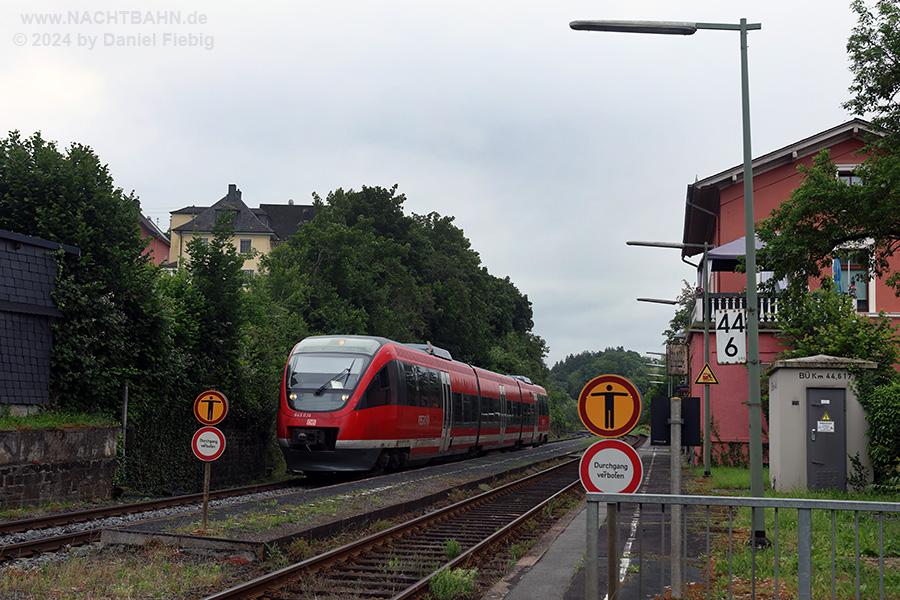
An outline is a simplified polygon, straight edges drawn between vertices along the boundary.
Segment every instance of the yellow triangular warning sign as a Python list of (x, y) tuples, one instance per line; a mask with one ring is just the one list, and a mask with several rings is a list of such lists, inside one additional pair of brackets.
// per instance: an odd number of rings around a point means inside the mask
[(706, 363), (700, 373), (695, 382), (695, 384), (717, 384), (719, 383), (717, 379), (711, 369), (708, 363)]
[(821, 419), (823, 421), (830, 421), (831, 419), (827, 412), (826, 411)]

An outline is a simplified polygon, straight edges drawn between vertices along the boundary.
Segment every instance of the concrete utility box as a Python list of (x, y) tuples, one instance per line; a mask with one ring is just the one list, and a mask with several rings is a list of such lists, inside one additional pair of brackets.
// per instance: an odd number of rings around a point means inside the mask
[(771, 484), (776, 491), (785, 492), (797, 489), (817, 490), (835, 488), (846, 491), (847, 474), (851, 471), (850, 457), (857, 455), (872, 479), (872, 470), (866, 447), (868, 441), (866, 431), (868, 427), (864, 411), (855, 394), (852, 384), (852, 375), (846, 368), (850, 366), (872, 369), (878, 366), (874, 362), (820, 355), (805, 358), (776, 361), (769, 369), (769, 464)]

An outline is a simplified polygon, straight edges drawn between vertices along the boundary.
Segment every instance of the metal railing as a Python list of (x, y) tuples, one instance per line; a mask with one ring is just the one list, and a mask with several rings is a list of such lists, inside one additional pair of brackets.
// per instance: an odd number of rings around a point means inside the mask
[[(896, 538), (900, 503), (866, 502), (831, 500), (647, 494), (610, 494), (588, 493), (587, 598), (593, 600), (599, 588), (599, 569), (591, 569), (591, 556), (599, 556), (600, 542), (592, 540), (590, 524), (597, 521), (600, 506), (606, 504), (608, 528), (607, 551), (609, 562), (607, 588), (610, 598), (645, 598), (643, 575), (645, 565), (641, 539), (629, 540), (620, 562), (616, 539), (621, 504), (636, 505), (631, 531), (643, 536), (643, 520), (647, 507), (659, 506), (664, 518), (667, 508), (690, 507), (682, 511), (682, 563), (670, 566), (665, 550), (666, 529), (672, 527), (668, 519), (660, 518), (660, 543), (656, 545), (660, 570), (659, 597), (687, 598), (686, 586), (681, 592), (673, 590), (666, 595), (666, 567), (679, 569), (682, 576), (674, 580), (685, 582), (690, 562), (695, 572), (700, 565), (707, 598), (735, 598), (735, 560), (743, 563), (750, 553), (750, 581), (741, 584), (750, 586), (749, 597), (757, 598), (757, 587), (764, 582), (766, 586), (765, 598), (847, 598), (846, 593), (838, 596), (837, 579), (851, 577), (856, 598), (885, 598), (885, 514), (893, 532), (889, 542), (892, 558), (900, 554)], [(765, 509), (769, 522), (765, 544), (753, 543), (746, 533), (735, 529), (735, 518), (739, 511), (758, 507)], [(900, 580), (895, 566), (889, 571), (892, 578), (891, 598), (896, 596)], [(721, 560), (713, 565), (711, 548), (715, 543), (719, 557), (727, 556), (727, 575)], [(822, 546), (829, 546), (821, 533), (827, 529), (830, 516), (830, 553), (822, 557)], [(847, 553), (848, 542), (843, 541), (851, 532), (855, 536), (852, 559)], [(714, 587), (711, 575), (715, 572), (728, 583)], [(860, 518), (868, 522), (863, 534), (865, 547), (861, 550)], [(815, 549), (813, 531), (814, 517), (818, 525)], [(837, 521), (848, 521), (847, 513), (854, 515), (852, 521), (838, 526)], [(823, 561), (830, 564), (830, 573), (821, 568)], [(739, 597), (747, 597), (748, 590), (741, 588)], [(819, 572), (813, 570), (814, 563), (820, 565)], [(627, 578), (630, 584), (627, 589), (622, 586)], [(637, 595), (628, 595), (636, 587)], [(647, 581), (648, 589), (655, 585)]]
[[(708, 317), (712, 326), (716, 327), (713, 318), (715, 310), (734, 309), (746, 309), (746, 294), (708, 293), (709, 303)], [(759, 311), (759, 322), (761, 327), (773, 327), (777, 326), (778, 296), (760, 294), (757, 299)], [(691, 310), (692, 323), (703, 323), (703, 316), (702, 312), (703, 306), (702, 297), (696, 299)]]

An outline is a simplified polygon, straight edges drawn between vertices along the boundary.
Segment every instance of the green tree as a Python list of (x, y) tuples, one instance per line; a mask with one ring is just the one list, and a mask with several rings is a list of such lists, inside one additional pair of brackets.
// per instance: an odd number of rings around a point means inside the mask
[(900, 111), (898, 107), (898, 94), (900, 90), (900, 7), (894, 0), (876, 0), (873, 11), (864, 0), (853, 0), (850, 7), (857, 15), (858, 21), (848, 41), (847, 48), (851, 63), (850, 68), (855, 77), (850, 89), (854, 96), (843, 105), (857, 115), (874, 114), (873, 124), (891, 135), (887, 141), (896, 149), (896, 137), (900, 130)]
[(545, 341), (533, 334), (532, 305), (508, 278), (500, 279), (489, 274), (461, 230), (453, 225), (453, 218), (435, 214), (406, 216), (403, 212), (404, 197), (395, 186), (389, 189), (367, 186), (358, 191), (333, 190), (324, 200), (315, 196), (316, 215), (313, 221), (263, 259), (265, 293), (288, 313), (297, 314), (309, 333), (349, 333), (377, 335), (400, 341), (429, 341), (450, 351), (455, 358), (490, 369), (528, 376), (539, 382), (544, 376)]
[(15, 130), (0, 142), (0, 228), (80, 248), (80, 255), (61, 254), (55, 298), (62, 317), (55, 322), (52, 356), (51, 395), (59, 408), (118, 416), (120, 391), (124, 382), (130, 381), (135, 391), (152, 388), (161, 382), (153, 376), (165, 358), (159, 351), (166, 330), (165, 315), (155, 290), (157, 271), (140, 255), (146, 244), (140, 237), (139, 223), (140, 213), (137, 197), (114, 186), (112, 175), (89, 147), (75, 143), (62, 153), (53, 142), (47, 142), (38, 132), (26, 140)]
[(248, 280), (242, 269), (246, 256), (240, 255), (232, 242), (235, 212), (227, 211), (220, 215), (213, 228), (213, 236), (207, 243), (203, 238), (195, 237), (186, 244), (190, 258), (184, 267), (190, 280), (191, 294), (188, 298), (192, 303), (192, 318), (197, 330), (193, 347), (198, 358), (201, 370), (197, 375), (196, 383), (202, 388), (215, 387), (222, 390), (236, 390), (239, 380), (239, 370), (244, 322), (244, 286)]
[(853, 97), (843, 105), (859, 116), (871, 115), (873, 125), (881, 134), (872, 138), (867, 148), (868, 158), (855, 171), (862, 185), (847, 185), (837, 177), (837, 168), (826, 151), (820, 154), (810, 168), (801, 168), (802, 183), (778, 209), (758, 225), (758, 235), (767, 245), (763, 258), (768, 269), (775, 272), (775, 281), (787, 277), (796, 289), (805, 290), (810, 279), (826, 277), (835, 248), (847, 248), (871, 274), (884, 278), (900, 293), (900, 275), (892, 271), (890, 261), (900, 246), (900, 105), (900, 6), (892, 0), (877, 0), (871, 9), (864, 0), (853, 0), (851, 7), (859, 19), (847, 44), (854, 80), (850, 88)]

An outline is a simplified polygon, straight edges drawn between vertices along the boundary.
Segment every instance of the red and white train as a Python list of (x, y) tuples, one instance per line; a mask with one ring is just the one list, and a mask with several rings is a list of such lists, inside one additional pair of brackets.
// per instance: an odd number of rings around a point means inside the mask
[(277, 437), (289, 470), (298, 472), (366, 471), (400, 467), (436, 458), (546, 443), (549, 426), (549, 406), (545, 390), (524, 377), (504, 376), (453, 360), (447, 352), (429, 345), (400, 344), (383, 338), (366, 336), (312, 336), (294, 346), (286, 365), (277, 420)]

